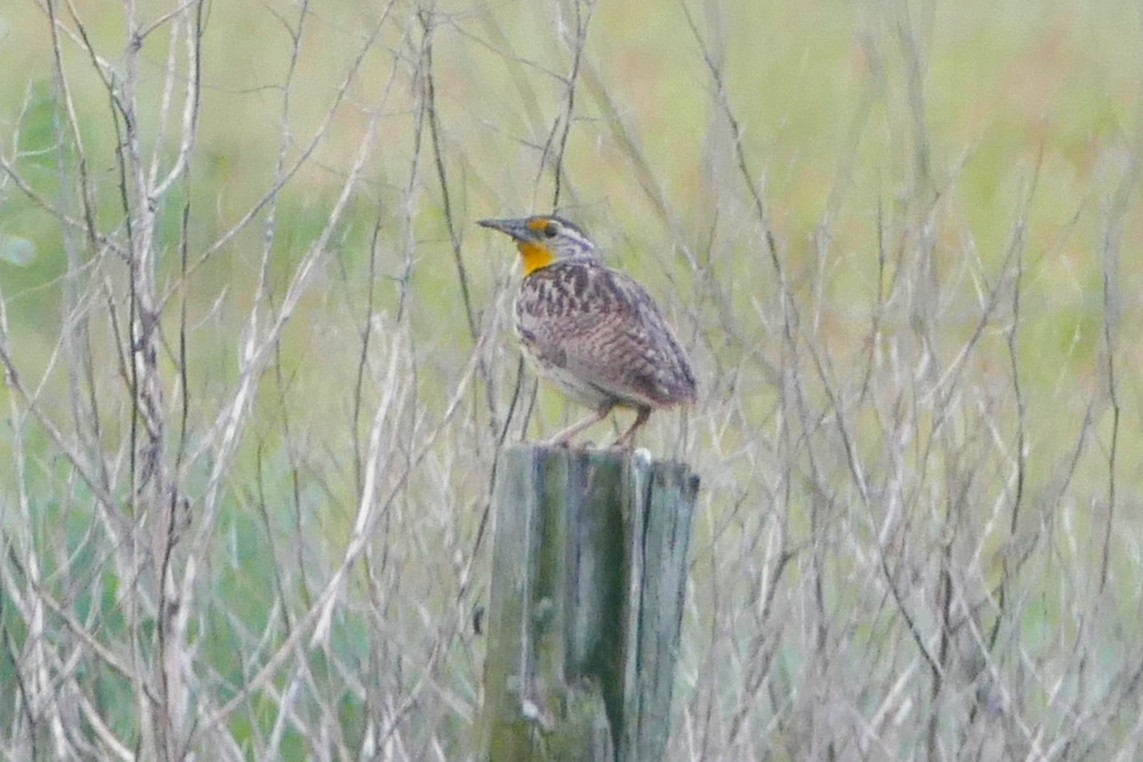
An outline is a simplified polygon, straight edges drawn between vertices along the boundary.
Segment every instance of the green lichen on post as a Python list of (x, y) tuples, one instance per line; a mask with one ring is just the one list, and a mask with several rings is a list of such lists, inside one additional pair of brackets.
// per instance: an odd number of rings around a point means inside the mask
[(631, 453), (517, 446), (505, 451), (494, 500), (496, 517), (481, 744), (486, 758), (500, 761), (551, 759), (618, 760), (622, 762), (659, 758), (668, 739), (671, 691), (685, 584), (688, 546), (697, 482), (683, 463), (654, 463)]
[(589, 681), (569, 686), (562, 722), (546, 739), (546, 758), (558, 762), (595, 762), (614, 757), (614, 747), (602, 692), (596, 684)]

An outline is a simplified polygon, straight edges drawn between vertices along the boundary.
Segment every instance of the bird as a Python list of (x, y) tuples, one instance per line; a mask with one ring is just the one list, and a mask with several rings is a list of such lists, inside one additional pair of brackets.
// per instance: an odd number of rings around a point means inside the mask
[(636, 416), (632, 425), (613, 443), (616, 448), (629, 449), (653, 410), (695, 403), (698, 390), (690, 359), (650, 294), (633, 278), (604, 264), (595, 245), (580, 226), (552, 213), (519, 218), (478, 220), (480, 226), (507, 234), (514, 240), (522, 261), (523, 276), (514, 303), (514, 330), (527, 360), (540, 377), (548, 381), (570, 399), (592, 410), (592, 414), (551, 437), (547, 444), (567, 446), (576, 435), (608, 416), (616, 408), (634, 409)]

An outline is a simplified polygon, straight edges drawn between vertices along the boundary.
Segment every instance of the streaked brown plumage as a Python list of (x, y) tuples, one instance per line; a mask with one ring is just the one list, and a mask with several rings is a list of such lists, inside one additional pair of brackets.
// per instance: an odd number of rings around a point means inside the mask
[(570, 398), (592, 409), (596, 413), (554, 436), (552, 443), (567, 443), (571, 437), (607, 416), (615, 406), (637, 410), (636, 422), (617, 440), (616, 446), (631, 446), (635, 432), (644, 425), (652, 410), (695, 401), (697, 385), (686, 354), (648, 292), (633, 279), (602, 264), (595, 253), (594, 245), (577, 226), (553, 214), (517, 219), (479, 221), (481, 225), (507, 233), (515, 239), (524, 263), (524, 276), (515, 303), (515, 331), (533, 367)]

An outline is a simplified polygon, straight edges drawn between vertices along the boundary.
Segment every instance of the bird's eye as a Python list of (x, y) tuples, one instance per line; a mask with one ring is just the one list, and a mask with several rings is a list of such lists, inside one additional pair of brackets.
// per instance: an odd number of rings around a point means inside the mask
[(543, 231), (544, 236), (548, 238), (553, 238), (557, 235), (559, 231), (559, 227), (557, 223), (553, 222), (548, 222)]

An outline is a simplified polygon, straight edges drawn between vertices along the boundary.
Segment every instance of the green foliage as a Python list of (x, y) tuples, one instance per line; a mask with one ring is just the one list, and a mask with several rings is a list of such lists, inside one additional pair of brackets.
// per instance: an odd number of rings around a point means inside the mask
[[(1134, 508), (1140, 501), (1138, 290), (1143, 281), (1137, 8), (1112, 2), (879, 4), (685, 3), (651, 13), (630, 3), (367, 5), (343, 1), (298, 8), (287, 2), (213, 4), (204, 16), (198, 101), (185, 101), (196, 6), (140, 3), (138, 58), (127, 39), (126, 6), (101, 2), (59, 20), (59, 52), (40, 4), (14, 4), (0, 19), (0, 51), (16, 76), (0, 80), (0, 346), (6, 359), (0, 461), (0, 664), (2, 748), (17, 757), (59, 745), (74, 756), (115, 756), (85, 718), (71, 739), (52, 736), (52, 711), (79, 711), (81, 696), (125, 749), (159, 757), (165, 646), (177, 649), (187, 705), (175, 738), (199, 756), (466, 758), (481, 694), (484, 644), (469, 631), (466, 612), (485, 599), (490, 483), (502, 442), (549, 432), (578, 410), (518, 374), (510, 327), (513, 249), (471, 225), (479, 217), (550, 209), (559, 165), (559, 208), (598, 238), (610, 262), (640, 278), (663, 305), (700, 370), (703, 401), (685, 422), (657, 413), (645, 445), (691, 462), (704, 481), (680, 670), (673, 758), (1133, 756), (1141, 696), (1127, 668), (1143, 659), (1132, 633), (1142, 589)], [(185, 624), (160, 618), (160, 597), (173, 589)], [(138, 320), (144, 304), (159, 312), (154, 333)], [(575, 80), (576, 29), (586, 29)]]

